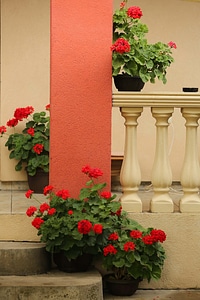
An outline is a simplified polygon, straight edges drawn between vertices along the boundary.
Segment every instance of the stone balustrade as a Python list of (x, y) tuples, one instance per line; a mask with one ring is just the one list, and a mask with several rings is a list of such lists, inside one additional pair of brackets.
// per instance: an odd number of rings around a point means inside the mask
[(121, 114), (125, 120), (125, 141), (124, 156), (120, 176), (120, 182), (122, 186), (123, 193), (121, 199), (122, 205), (125, 210), (129, 212), (142, 212), (142, 202), (138, 194), (139, 186), (141, 182), (141, 173), (137, 153), (137, 133), (138, 119), (141, 115), (144, 107), (150, 107), (153, 119), (155, 117), (156, 137), (155, 156), (152, 171), (152, 176), (151, 180), (154, 194), (151, 200), (151, 212), (165, 212), (170, 213), (174, 211), (174, 205), (169, 193), (170, 186), (172, 185), (172, 173), (168, 155), (168, 127), (175, 108), (179, 108), (181, 112), (182, 116), (185, 120), (185, 129), (186, 141), (184, 151), (185, 152), (180, 181), (183, 191), (183, 195), (180, 201), (180, 212), (185, 213), (200, 213), (200, 199), (199, 195), (200, 179), (200, 167), (198, 155), (197, 138), (198, 123), (200, 116), (200, 93), (155, 93), (119, 92), (113, 94), (113, 107), (119, 107)]

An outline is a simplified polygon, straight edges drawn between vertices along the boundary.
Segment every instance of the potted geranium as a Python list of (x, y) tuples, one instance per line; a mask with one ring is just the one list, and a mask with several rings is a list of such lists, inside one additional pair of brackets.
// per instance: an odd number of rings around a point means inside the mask
[[(46, 107), (46, 111), (34, 112), (34, 108), (31, 106), (24, 107), (22, 108), (18, 108), (14, 111), (13, 118), (7, 121), (6, 126), (0, 126), (0, 132), (1, 136), (9, 135), (5, 145), (10, 152), (9, 157), (11, 159), (15, 159), (17, 162), (15, 166), (15, 170), (18, 171), (25, 169), (28, 175), (28, 179), (32, 182), (35, 178), (37, 173), (41, 174), (42, 178), (46, 184), (48, 184), (49, 162), (49, 126), (50, 118), (47, 114), (51, 106), (47, 105)], [(27, 120), (23, 129), (21, 125), (23, 120)], [(14, 132), (10, 133), (9, 127), (13, 128)], [(41, 182), (41, 176), (40, 178), (40, 184)]]
[(119, 221), (113, 229), (113, 232), (108, 236), (107, 244), (103, 249), (103, 265), (109, 273), (105, 278), (108, 288), (112, 294), (119, 295), (132, 295), (137, 289), (140, 281), (146, 279), (150, 282), (151, 279), (160, 279), (165, 257), (165, 251), (162, 245), (166, 238), (166, 235), (164, 231), (151, 228), (145, 228), (143, 227), (135, 221), (128, 218), (126, 213), (124, 211), (119, 217)]
[(167, 83), (166, 74), (166, 70), (174, 60), (172, 56), (171, 48), (176, 48), (176, 45), (173, 41), (166, 44), (162, 42), (158, 42), (154, 44), (149, 44), (145, 36), (148, 31), (147, 25), (142, 23), (140, 20), (143, 14), (141, 8), (137, 6), (133, 6), (128, 8), (126, 7), (128, 0), (124, 0), (120, 5), (120, 9), (116, 10), (113, 16), (113, 44), (111, 48), (112, 52), (112, 74), (116, 83), (120, 79), (126, 77), (126, 81), (127, 83), (127, 78), (134, 77), (141, 79), (141, 84), (138, 88), (138, 90), (142, 88), (145, 82), (149, 81), (154, 84), (156, 77), (164, 83)]
[[(78, 267), (84, 270), (87, 268), (87, 259), (100, 253), (108, 238), (112, 231), (112, 226), (115, 222), (121, 210), (121, 206), (120, 202), (114, 201), (115, 196), (111, 196), (111, 192), (103, 191), (107, 184), (95, 182), (103, 173), (99, 169), (86, 166), (82, 168), (82, 172), (90, 178), (85, 187), (81, 189), (79, 199), (74, 199), (69, 196), (69, 191), (64, 189), (62, 190), (54, 191), (53, 187), (49, 185), (44, 188), (44, 193), (47, 197), (47, 202), (40, 204), (39, 208), (31, 206), (27, 211), (27, 215), (34, 217), (32, 225), (38, 229), (38, 235), (41, 236), (41, 241), (46, 243), (46, 250), (53, 254), (54, 260), (60, 269), (65, 271), (72, 272)], [(25, 195), (29, 198), (34, 198), (33, 191), (29, 190)]]
[[(32, 225), (38, 230), (38, 234), (42, 242), (46, 243), (46, 250), (53, 254), (54, 261), (61, 270), (69, 272), (77, 271), (77, 267), (82, 271), (87, 269), (89, 263), (88, 258), (98, 259), (102, 260), (105, 270), (108, 270), (113, 278), (120, 279), (124, 282), (132, 278), (137, 280), (137, 283), (143, 279), (160, 278), (161, 272), (165, 257), (165, 251), (160, 243), (164, 241), (167, 235), (162, 231), (151, 228), (145, 229), (135, 221), (130, 219), (127, 213), (122, 210), (121, 202), (116, 200), (116, 196), (105, 190), (106, 188), (106, 183), (99, 183), (97, 179), (103, 175), (101, 169), (84, 166), (81, 171), (89, 177), (85, 187), (82, 188), (78, 199), (71, 198), (68, 190), (65, 189), (54, 191), (53, 186), (49, 185), (44, 188), (44, 194), (47, 198), (46, 202), (40, 203), (39, 207), (33, 206), (28, 208), (26, 214), (33, 218)], [(26, 198), (35, 198), (33, 191), (29, 190), (26, 194)]]

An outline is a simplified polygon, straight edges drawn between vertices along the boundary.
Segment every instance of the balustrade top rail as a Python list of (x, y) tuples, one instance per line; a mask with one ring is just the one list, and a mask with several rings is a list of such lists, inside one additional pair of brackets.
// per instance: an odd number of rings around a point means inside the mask
[(156, 93), (130, 92), (116, 92), (118, 93), (113, 93), (112, 101), (113, 105), (113, 107), (199, 107), (200, 105), (200, 93), (188, 93), (184, 92), (180, 93), (170, 93), (160, 92)]

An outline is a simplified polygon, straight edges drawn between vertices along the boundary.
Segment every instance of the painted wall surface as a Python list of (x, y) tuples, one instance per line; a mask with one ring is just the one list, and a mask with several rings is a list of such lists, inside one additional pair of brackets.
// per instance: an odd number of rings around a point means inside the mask
[(59, 189), (64, 188), (70, 190), (72, 196), (76, 196), (86, 179), (81, 172), (82, 166), (88, 164), (92, 167), (96, 167), (102, 169), (104, 173), (103, 180), (109, 183), (110, 179), (111, 132), (111, 57), (110, 47), (112, 40), (112, 1), (92, 1), (88, 6), (88, 1), (74, 1), (72, 6), (67, 0), (52, 0), (51, 3), (51, 142), (50, 181), (52, 185)]
[[(10, 0), (12, 1), (2, 0), (1, 3), (1, 91), (0, 116), (2, 125), (6, 124), (7, 121), (13, 117), (13, 113), (16, 108), (31, 105), (38, 111), (45, 109), (45, 105), (49, 103), (49, 42), (50, 38), (49, 29), (50, 13), (49, 0)], [(18, 172), (14, 171), (15, 161), (8, 159), (9, 153), (4, 145), (7, 139), (2, 137), (1, 141), (1, 181), (12, 181), (27, 180), (25, 172)], [(14, 132), (11, 128), (10, 132)]]
[[(200, 3), (177, 0), (170, 0), (166, 1), (154, 0), (149, 1), (143, 0), (128, 0), (128, 6), (137, 6), (141, 7), (143, 14), (141, 21), (147, 25), (149, 30), (147, 37), (149, 42), (153, 43), (160, 41), (167, 43), (173, 40), (177, 45), (177, 49), (173, 51), (173, 56), (175, 60), (167, 71), (167, 84), (164, 85), (162, 82), (157, 80), (155, 84), (147, 83), (141, 92), (182, 92), (182, 87), (198, 87), (200, 93), (200, 70), (198, 66), (200, 65), (200, 42), (198, 29), (200, 26)], [(138, 121), (138, 153), (143, 181), (149, 181), (151, 178), (151, 172), (154, 158), (155, 148), (155, 120), (151, 115), (150, 109), (146, 108)], [(171, 164), (174, 181), (179, 181), (181, 169), (183, 161), (185, 142), (185, 121), (182, 117), (179, 109), (175, 109), (169, 129), (169, 156)], [(123, 154), (124, 144), (124, 120), (121, 116), (118, 108), (113, 108), (112, 123), (112, 155), (119, 155)], [(119, 8), (121, 0), (114, 0), (114, 9)], [(113, 91), (118, 92), (115, 88), (113, 83)], [(200, 138), (200, 132), (197, 137)]]

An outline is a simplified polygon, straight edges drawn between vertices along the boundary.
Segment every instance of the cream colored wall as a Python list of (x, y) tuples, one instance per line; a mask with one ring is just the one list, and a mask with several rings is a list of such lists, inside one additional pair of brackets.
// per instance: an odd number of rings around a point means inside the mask
[[(167, 73), (167, 79), (168, 81), (166, 85), (159, 81), (154, 84), (146, 83), (143, 92), (165, 91), (170, 92), (181, 92), (183, 87), (198, 87), (200, 92), (200, 39), (199, 35), (200, 21), (200, 3), (181, 1), (183, 0), (170, 0), (166, 1), (154, 0), (149, 1), (145, 0), (129, 0), (128, 6), (140, 6), (143, 12), (143, 16), (141, 21), (147, 24), (149, 29), (148, 40), (153, 43), (159, 41), (167, 43), (172, 40), (177, 43), (177, 49), (173, 51), (175, 62), (172, 64)], [(151, 171), (154, 157), (155, 143), (155, 119), (152, 118), (149, 109), (145, 109), (144, 113), (138, 120), (139, 124), (138, 129), (138, 151), (143, 181), (148, 181), (151, 177)], [(184, 120), (177, 108), (173, 114), (171, 126), (169, 128), (169, 151), (174, 181), (180, 180), (180, 174), (184, 151), (185, 135)], [(115, 155), (123, 154), (124, 142), (124, 121), (119, 112), (118, 108), (113, 108), (112, 133), (112, 154)], [(114, 8), (118, 8), (121, 0), (114, 0)], [(113, 84), (113, 91), (117, 91)]]
[[(49, 39), (50, 35), (49, 31), (50, 13), (50, 0), (1, 0), (1, 111), (1, 124), (5, 124), (11, 117), (15, 108), (31, 105), (37, 110), (44, 109), (49, 102)], [(25, 174), (20, 172), (15, 172), (14, 167), (14, 162), (9, 159), (7, 149), (4, 147), (5, 139), (1, 138), (1, 181), (11, 181), (26, 180)]]

